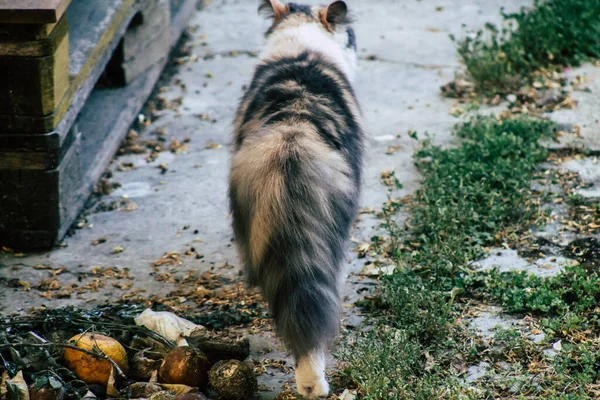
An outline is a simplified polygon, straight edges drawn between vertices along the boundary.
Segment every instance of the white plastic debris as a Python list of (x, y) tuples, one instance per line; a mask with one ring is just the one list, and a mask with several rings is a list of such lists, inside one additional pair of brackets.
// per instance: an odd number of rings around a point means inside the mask
[(145, 309), (139, 316), (134, 319), (136, 324), (147, 328), (163, 336), (168, 339), (176, 342), (178, 346), (185, 346), (189, 345), (186, 339), (197, 338), (205, 335), (206, 330), (203, 326), (195, 324), (170, 312), (155, 312), (150, 309)]
[(561, 340), (559, 340), (552, 345), (552, 346), (555, 351), (560, 352), (562, 349), (562, 344)]

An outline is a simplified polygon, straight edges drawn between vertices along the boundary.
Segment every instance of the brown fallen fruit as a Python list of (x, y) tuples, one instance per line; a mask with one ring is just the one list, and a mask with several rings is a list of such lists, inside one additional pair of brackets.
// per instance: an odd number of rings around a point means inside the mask
[(208, 372), (210, 368), (210, 362), (201, 350), (187, 346), (182, 346), (174, 349), (168, 353), (159, 369), (158, 379), (160, 383), (188, 385), (186, 386), (196, 387), (203, 391), (207, 387), (208, 379)]
[(51, 386), (45, 386), (40, 388), (36, 388), (35, 386), (30, 389), (29, 394), (29, 400), (60, 400), (64, 399), (64, 392), (63, 388), (54, 388)]
[[(112, 365), (108, 360), (75, 350), (71, 348), (65, 348), (64, 354), (65, 365), (76, 374), (77, 377), (89, 384), (97, 384), (105, 387), (111, 374)], [(128, 365), (126, 352), (122, 345), (116, 340), (107, 336), (93, 333), (83, 333), (72, 337), (68, 342), (82, 349), (94, 352), (95, 351), (105, 355), (114, 361), (119, 367), (123, 373), (127, 373)]]
[(219, 361), (212, 367), (209, 373), (209, 379), (210, 385), (217, 393), (220, 399), (229, 400), (240, 400), (251, 399), (257, 390), (257, 380), (252, 370), (249, 366), (238, 360), (231, 360), (227, 361)]

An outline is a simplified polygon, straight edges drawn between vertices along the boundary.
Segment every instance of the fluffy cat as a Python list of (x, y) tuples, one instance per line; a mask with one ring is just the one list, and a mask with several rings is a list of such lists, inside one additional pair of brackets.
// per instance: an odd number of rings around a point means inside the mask
[(240, 103), (235, 122), (232, 160), (229, 182), (229, 197), (235, 236), (249, 285), (259, 287), (269, 305), (277, 332), (295, 358), (297, 391), (302, 395), (311, 398), (328, 395), (329, 389), (325, 376), (325, 352), (338, 333), (343, 277), (342, 265), (349, 232), (357, 211), (360, 189), (364, 139), (359, 108), (352, 86), (357, 64), (355, 33), (349, 25), (347, 4), (343, 1), (336, 1), (325, 7), (314, 7), (292, 3), (285, 4), (278, 0), (262, 0), (260, 9), (273, 19), (251, 83)]

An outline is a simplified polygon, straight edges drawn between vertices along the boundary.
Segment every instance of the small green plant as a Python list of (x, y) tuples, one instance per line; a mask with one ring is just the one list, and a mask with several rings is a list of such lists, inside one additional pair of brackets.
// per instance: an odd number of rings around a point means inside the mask
[(457, 395), (459, 387), (449, 373), (449, 369), (438, 365), (430, 365), (431, 359), (426, 350), (418, 340), (409, 337), (404, 330), (388, 327), (379, 327), (372, 331), (360, 334), (350, 346), (344, 347), (338, 357), (344, 360), (346, 367), (344, 372), (353, 384), (357, 385), (362, 399), (376, 400), (383, 399), (405, 399), (418, 400), (441, 399), (458, 399)]
[(499, 93), (504, 94), (517, 89), (525, 82), (531, 79), (534, 72), (544, 68), (554, 68), (562, 66), (576, 66), (587, 60), (600, 58), (600, 0), (536, 0), (531, 8), (523, 8), (518, 12), (510, 14), (502, 12), (504, 27), (500, 29), (489, 23), (485, 28), (457, 42), (459, 54), (464, 62), (468, 74), (475, 84), (479, 93), (486, 95)]
[(401, 270), (390, 277), (385, 283), (381, 297), (381, 301), (392, 313), (394, 318), (390, 322), (392, 326), (403, 329), (410, 338), (415, 338), (422, 343), (427, 344), (436, 341), (447, 333), (451, 319), (450, 313), (451, 309), (449, 301), (451, 294), (436, 289), (428, 282), (410, 270)]
[(414, 156), (423, 176), (422, 186), (406, 209), (411, 213), (408, 230), (400, 228), (392, 216), (398, 208), (388, 201), (384, 207), (382, 215), (393, 248), (387, 250), (387, 256), (395, 259), (398, 266), (394, 274), (384, 278), (382, 291), (374, 306), (384, 310), (383, 326), (359, 338), (342, 351), (340, 358), (346, 366), (346, 377), (358, 386), (365, 399), (395, 399), (472, 398), (461, 394), (463, 390), (456, 377), (465, 371), (453, 366), (479, 352), (474, 344), (467, 345), (454, 325), (456, 311), (452, 301), (463, 281), (468, 262), (483, 255), (483, 247), (497, 243), (496, 233), (509, 229), (520, 229), (540, 212), (539, 208), (528, 204), (530, 182), (538, 169), (538, 163), (548, 157), (538, 140), (553, 135), (554, 126), (551, 122), (527, 118), (500, 120), (490, 116), (472, 118), (457, 127), (454, 134), (463, 139), (459, 147), (447, 149), (436, 146), (427, 140)]
[(598, 271), (587, 271), (580, 266), (566, 267), (564, 273), (551, 277), (541, 277), (521, 271), (499, 272), (493, 270), (467, 275), (462, 282), (466, 291), (472, 295), (481, 296), (501, 304), (505, 311), (515, 313), (526, 313), (539, 316), (546, 331), (560, 338), (570, 332), (582, 331), (595, 327), (599, 322), (595, 311), (600, 298), (600, 275)]
[(482, 255), (482, 247), (496, 243), (496, 234), (508, 228), (526, 224), (540, 211), (538, 207), (528, 203), (530, 181), (538, 169), (538, 163), (547, 157), (547, 151), (537, 142), (542, 138), (551, 136), (555, 127), (552, 122), (527, 118), (497, 121), (493, 116), (472, 118), (456, 128), (455, 135), (463, 139), (461, 145), (454, 149), (445, 149), (427, 142), (416, 154), (416, 160), (424, 176), (421, 189), (416, 192), (415, 198), (409, 209), (412, 216), (410, 223), (412, 227), (410, 243), (416, 242), (420, 245), (409, 253), (411, 263), (420, 269), (431, 271), (433, 277), (448, 290), (453, 287), (455, 274), (470, 261)]
[(600, 354), (597, 346), (585, 343), (579, 344), (565, 343), (562, 347), (561, 351), (554, 359), (552, 364), (558, 376), (562, 378), (566, 383), (576, 387), (581, 394), (583, 394), (583, 387), (588, 384), (592, 384), (598, 381), (599, 376), (598, 367), (600, 364)]

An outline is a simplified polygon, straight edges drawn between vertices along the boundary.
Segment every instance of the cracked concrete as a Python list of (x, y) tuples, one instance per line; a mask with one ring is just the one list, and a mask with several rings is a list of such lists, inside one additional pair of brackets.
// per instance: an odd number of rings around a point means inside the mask
[(576, 125), (580, 127), (579, 135), (566, 135), (559, 139), (558, 143), (553, 145), (554, 148), (584, 148), (589, 151), (600, 152), (600, 119), (597, 111), (600, 98), (600, 68), (590, 64), (585, 64), (580, 67), (575, 69), (570, 69), (566, 71), (567, 78), (571, 80), (578, 75), (588, 77), (591, 81), (584, 85), (585, 90), (577, 90), (573, 92), (573, 99), (578, 102), (578, 106), (572, 110), (560, 110), (552, 113), (552, 119), (559, 123), (570, 125)]

